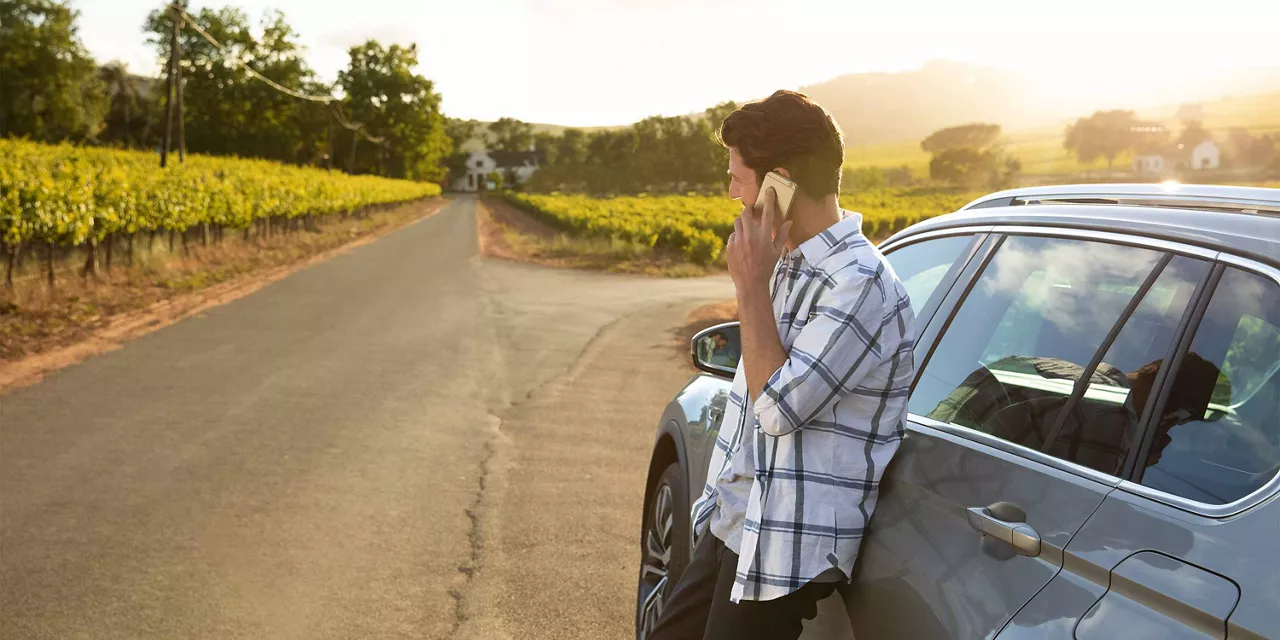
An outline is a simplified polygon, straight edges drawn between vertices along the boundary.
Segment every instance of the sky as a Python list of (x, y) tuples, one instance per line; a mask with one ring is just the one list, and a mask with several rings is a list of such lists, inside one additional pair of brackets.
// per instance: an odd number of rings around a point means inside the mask
[[(268, 10), (280, 9), (300, 36), (309, 63), (323, 80), (332, 80), (347, 61), (347, 48), (368, 38), (419, 46), (419, 73), (434, 81), (448, 116), (486, 120), (507, 116), (527, 121), (582, 126), (623, 125), (648, 116), (689, 114), (728, 99), (745, 100), (855, 72), (911, 70), (930, 60), (945, 59), (1037, 73), (1048, 87), (1067, 93), (1085, 91), (1137, 92), (1150, 83), (1188, 81), (1234, 67), (1279, 66), (1280, 0), (793, 0), (359, 0), (190, 0), (192, 9), (230, 5), (243, 9), (255, 20)], [(71, 0), (80, 13), (81, 38), (98, 61), (122, 60), (135, 72), (156, 73), (159, 67), (141, 29), (147, 13), (163, 3), (156, 0)]]

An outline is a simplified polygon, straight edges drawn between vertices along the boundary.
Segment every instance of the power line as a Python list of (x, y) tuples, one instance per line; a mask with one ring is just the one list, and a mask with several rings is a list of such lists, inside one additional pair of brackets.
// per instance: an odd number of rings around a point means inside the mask
[(195, 19), (181, 5), (173, 4), (171, 9), (179, 13), (187, 24), (221, 53), (227, 61), (239, 67), (252, 77), (266, 84), (277, 91), (294, 98), (324, 104), (330, 107), (335, 120), (340, 126), (359, 135), (367, 141), (380, 146), (386, 142), (386, 137), (376, 137), (369, 134), (364, 124), (350, 121), (342, 112), (340, 100), (330, 95), (315, 95), (303, 93), (283, 86), (258, 72), (227, 50), (227, 48), (198, 24)]

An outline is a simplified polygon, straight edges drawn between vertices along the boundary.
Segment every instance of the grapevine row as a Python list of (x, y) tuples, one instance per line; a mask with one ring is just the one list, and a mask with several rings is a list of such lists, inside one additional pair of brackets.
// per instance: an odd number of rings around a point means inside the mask
[[(721, 261), (721, 252), (741, 208), (740, 204), (725, 197), (697, 196), (648, 196), (598, 198), (582, 195), (508, 193), (504, 196), (514, 205), (573, 235), (617, 238), (642, 243), (650, 247), (679, 251), (695, 263), (706, 264)], [(874, 239), (883, 238), (918, 221), (955, 210), (972, 200), (975, 194), (879, 189), (840, 196), (841, 207), (863, 214), (863, 233)]]
[(9, 251), (31, 243), (62, 247), (92, 245), (113, 234), (131, 235), (147, 232), (183, 232), (194, 228), (245, 229), (256, 223), (285, 223), (326, 215), (356, 211), (366, 207), (440, 195), (439, 185), (346, 174), (258, 160), (189, 156), (185, 163), (158, 168), (152, 153), (41, 144), (17, 140), (0, 140), (0, 241)]

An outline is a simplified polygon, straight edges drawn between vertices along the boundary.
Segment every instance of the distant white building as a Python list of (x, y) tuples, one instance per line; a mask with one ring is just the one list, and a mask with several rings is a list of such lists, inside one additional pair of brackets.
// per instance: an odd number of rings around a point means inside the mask
[(1214, 170), (1220, 168), (1220, 150), (1217, 144), (1211, 140), (1205, 140), (1194, 147), (1191, 153), (1189, 166), (1194, 170)]
[(1171, 145), (1166, 151), (1148, 151), (1135, 156), (1133, 160), (1133, 169), (1136, 174), (1148, 176), (1158, 176), (1175, 171), (1182, 171), (1186, 170), (1201, 171), (1215, 170), (1220, 168), (1221, 155), (1219, 146), (1213, 140), (1206, 140), (1196, 145), (1189, 153), (1182, 145)]
[(466, 162), (466, 173), (453, 179), (452, 186), (453, 190), (474, 192), (482, 189), (493, 189), (498, 186), (487, 177), (495, 170), (503, 176), (504, 184), (509, 185), (510, 176), (513, 172), (517, 183), (524, 183), (540, 166), (539, 155), (535, 150), (515, 152), (474, 148), (470, 152)]
[(1164, 157), (1158, 154), (1135, 155), (1133, 162), (1134, 172), (1145, 175), (1158, 175), (1164, 173), (1166, 165)]

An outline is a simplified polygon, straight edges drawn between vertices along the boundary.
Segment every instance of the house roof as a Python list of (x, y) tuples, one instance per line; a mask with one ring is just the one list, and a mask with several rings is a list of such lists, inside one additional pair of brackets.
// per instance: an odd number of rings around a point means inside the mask
[(536, 151), (519, 151), (515, 152), (499, 150), (490, 150), (486, 152), (498, 167), (504, 168), (530, 166), (541, 164), (542, 159), (542, 154)]

